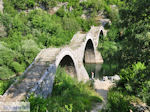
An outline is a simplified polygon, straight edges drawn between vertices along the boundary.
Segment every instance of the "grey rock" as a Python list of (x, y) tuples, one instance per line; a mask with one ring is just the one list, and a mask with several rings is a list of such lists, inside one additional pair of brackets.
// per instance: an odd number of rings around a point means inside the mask
[(108, 76), (104, 76), (103, 79), (103, 81), (107, 81), (108, 80)]
[(120, 80), (120, 77), (117, 75), (113, 76), (112, 75), (112, 79), (116, 81)]

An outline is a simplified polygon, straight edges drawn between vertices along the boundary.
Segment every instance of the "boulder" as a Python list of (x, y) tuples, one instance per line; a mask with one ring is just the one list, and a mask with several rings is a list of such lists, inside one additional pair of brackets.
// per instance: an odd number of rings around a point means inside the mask
[(108, 76), (103, 76), (103, 81), (107, 81), (108, 80)]
[(120, 77), (117, 75), (113, 75), (115, 76), (111, 76), (111, 81), (116, 81), (120, 80)]

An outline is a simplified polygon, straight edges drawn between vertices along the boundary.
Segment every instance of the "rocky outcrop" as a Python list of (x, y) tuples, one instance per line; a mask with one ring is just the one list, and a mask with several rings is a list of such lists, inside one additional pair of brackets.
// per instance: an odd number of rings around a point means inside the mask
[(65, 10), (67, 8), (68, 2), (64, 2), (66, 3), (60, 3), (55, 7), (49, 9), (48, 12), (48, 13), (52, 15), (56, 13), (60, 8), (64, 6)]
[(112, 82), (121, 80), (119, 79), (121, 78), (117, 75), (113, 75), (115, 76), (103, 76), (103, 81), (105, 81), (110, 80)]

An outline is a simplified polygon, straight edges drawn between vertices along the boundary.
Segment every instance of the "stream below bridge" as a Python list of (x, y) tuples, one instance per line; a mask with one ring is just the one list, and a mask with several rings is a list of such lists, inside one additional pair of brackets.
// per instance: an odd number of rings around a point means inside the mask
[(96, 79), (100, 79), (100, 81), (103, 77), (104, 76), (109, 76), (113, 74), (114, 73), (115, 73), (116, 68), (117, 70), (117, 64), (113, 64), (105, 63), (105, 62), (101, 64), (85, 64), (87, 63), (84, 64), (85, 68), (86, 69), (88, 73), (90, 78), (91, 78), (91, 72), (94, 72), (94, 78)]

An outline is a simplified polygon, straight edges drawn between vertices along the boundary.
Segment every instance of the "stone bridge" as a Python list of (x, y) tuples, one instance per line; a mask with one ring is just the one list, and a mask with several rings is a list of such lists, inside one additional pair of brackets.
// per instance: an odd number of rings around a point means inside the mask
[(101, 35), (105, 34), (104, 28), (102, 26), (96, 27), (93, 26), (88, 33), (85, 33), (79, 32), (75, 34), (71, 41), (69, 45), (64, 46), (60, 48), (49, 48), (41, 50), (41, 51), (37, 56), (33, 62), (26, 70), (22, 76), (13, 84), (10, 87), (0, 99), (2, 101), (20, 101), (28, 97), (30, 93), (34, 93), (41, 96), (46, 97), (51, 94), (53, 86), (54, 79), (57, 67), (59, 66), (64, 67), (69, 74), (73, 77), (75, 77), (80, 81), (85, 81), (89, 80), (89, 76), (84, 66), (84, 63), (103, 63), (103, 60), (100, 53), (97, 50), (97, 48)]

